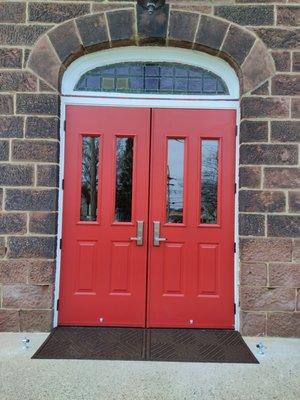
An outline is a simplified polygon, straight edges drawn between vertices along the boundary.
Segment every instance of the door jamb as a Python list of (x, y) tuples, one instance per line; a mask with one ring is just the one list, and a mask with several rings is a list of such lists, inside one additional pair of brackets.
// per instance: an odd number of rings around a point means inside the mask
[(234, 229), (234, 241), (236, 244), (236, 250), (234, 256), (234, 302), (236, 305), (235, 322), (234, 326), (236, 330), (240, 331), (240, 315), (239, 292), (239, 274), (240, 270), (239, 259), (238, 218), (238, 198), (239, 176), (238, 172), (239, 166), (239, 144), (240, 110), (240, 105), (238, 100), (195, 100), (174, 98), (170, 99), (148, 98), (136, 98), (133, 96), (124, 98), (116, 93), (116, 97), (102, 97), (65, 96), (61, 96), (60, 140), (59, 178), (58, 203), (57, 239), (56, 248), (56, 264), (53, 309), (54, 307), (53, 322), (53, 328), (58, 325), (58, 304), (60, 285), (61, 257), (61, 250), (60, 242), (62, 238), (63, 189), (65, 146), (65, 131), (66, 105), (112, 106), (110, 107), (136, 107), (159, 108), (184, 108), (207, 109), (230, 109), (236, 111), (236, 126), (235, 173), (235, 181), (237, 189), (235, 194)]

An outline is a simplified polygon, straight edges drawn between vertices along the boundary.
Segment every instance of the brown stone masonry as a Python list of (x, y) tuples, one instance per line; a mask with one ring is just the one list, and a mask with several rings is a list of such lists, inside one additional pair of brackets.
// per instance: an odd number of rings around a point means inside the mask
[(239, 232), (241, 331), (248, 335), (300, 336), (300, 165), (299, 161), (300, 125), (300, 0), (172, 0), (151, 16), (133, 1), (105, 0), (101, 1), (77, 0), (23, 1), (0, 1), (0, 331), (31, 331), (50, 330), (52, 323), (53, 297), (55, 265), (59, 147), (59, 100), (61, 77), (67, 66), (81, 55), (110, 47), (154, 45), (183, 47), (206, 52), (223, 58), (231, 64), (239, 76), (241, 87), (241, 110), (239, 176)]

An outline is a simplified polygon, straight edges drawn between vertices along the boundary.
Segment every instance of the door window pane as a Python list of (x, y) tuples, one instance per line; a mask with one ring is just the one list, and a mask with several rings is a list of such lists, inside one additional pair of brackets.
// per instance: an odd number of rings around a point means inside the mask
[(81, 221), (97, 221), (97, 206), (98, 184), (98, 177), (99, 155), (99, 137), (91, 136), (82, 136), (82, 158), (81, 181), (81, 195), (80, 218)]
[(168, 146), (167, 179), (167, 202), (166, 219), (168, 223), (183, 223), (183, 203), (184, 183), (183, 179), (184, 175), (184, 152), (185, 140), (172, 138), (173, 139), (168, 139)]
[(115, 220), (118, 222), (130, 222), (132, 214), (132, 185), (133, 163), (133, 153), (134, 139), (130, 137), (124, 137), (120, 138), (117, 138), (116, 145), (116, 186), (115, 209)]
[(217, 210), (218, 206), (217, 202), (218, 194), (218, 150), (219, 140), (202, 140), (202, 148), (201, 155), (202, 153), (201, 161), (202, 159), (201, 172), (201, 223), (208, 224), (217, 224)]

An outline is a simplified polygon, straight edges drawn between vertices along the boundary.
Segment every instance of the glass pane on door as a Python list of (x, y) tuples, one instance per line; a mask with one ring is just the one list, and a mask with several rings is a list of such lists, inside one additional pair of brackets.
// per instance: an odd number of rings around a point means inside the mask
[(133, 165), (133, 155), (134, 139), (131, 137), (120, 137), (116, 139), (116, 184), (115, 207), (115, 222), (130, 222), (132, 218), (132, 187)]
[(216, 224), (218, 218), (217, 214), (218, 206), (218, 154), (219, 140), (202, 140), (201, 149), (201, 223), (206, 224)]
[(81, 193), (80, 216), (80, 221), (97, 221), (97, 209), (98, 187), (99, 147), (99, 137), (93, 136), (82, 136), (82, 156), (81, 179)]
[(167, 205), (166, 216), (167, 223), (183, 223), (183, 206), (184, 184), (184, 154), (185, 140), (181, 138), (169, 138), (167, 144), (168, 142), (167, 151), (168, 152), (167, 159), (167, 176), (166, 201)]

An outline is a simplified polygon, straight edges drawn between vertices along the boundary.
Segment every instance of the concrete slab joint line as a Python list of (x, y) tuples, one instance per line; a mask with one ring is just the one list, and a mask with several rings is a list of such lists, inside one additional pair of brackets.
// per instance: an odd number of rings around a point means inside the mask
[(207, 53), (225, 60), (235, 71), (240, 83), (240, 113), (238, 121), (236, 154), (238, 159), (237, 172), (236, 216), (237, 248), (236, 295), (240, 302), (241, 332), (246, 335), (300, 336), (300, 234), (299, 230), (300, 194), (300, 105), (299, 78), (300, 66), (299, 33), (300, 7), (299, 0), (254, 1), (240, 0), (170, 0), (158, 11), (151, 15), (134, 1), (110, 0), (97, 1), (77, 0), (34, 1), (18, 0), (12, 1), (0, 1), (0, 331), (49, 331), (53, 323), (54, 294), (56, 261), (58, 200), (63, 172), (61, 168), (64, 135), (60, 125), (61, 91), (62, 78), (67, 68), (81, 56), (112, 48), (153, 46), (181, 48)]

